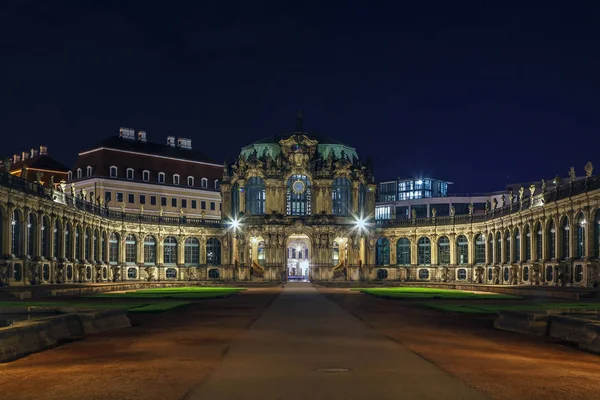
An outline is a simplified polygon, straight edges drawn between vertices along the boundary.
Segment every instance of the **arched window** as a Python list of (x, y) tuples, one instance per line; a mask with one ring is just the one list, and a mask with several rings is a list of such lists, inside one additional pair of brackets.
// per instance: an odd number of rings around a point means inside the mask
[(177, 241), (175, 237), (171, 236), (165, 238), (163, 244), (164, 259), (163, 260), (164, 264), (177, 264)]
[(502, 244), (502, 237), (501, 232), (497, 232), (496, 234), (495, 251), (495, 263), (497, 264), (501, 264), (502, 262), (502, 250), (501, 252)]
[(220, 275), (219, 271), (220, 270), (212, 268), (214, 269), (209, 269), (208, 274), (208, 278), (211, 279), (218, 279)]
[(80, 260), (81, 260), (81, 243), (82, 237), (83, 235), (81, 226), (77, 226), (75, 230), (75, 259)]
[(208, 179), (206, 178), (202, 178), (201, 181), (201, 187), (203, 188), (207, 188), (208, 186)]
[(349, 179), (343, 177), (339, 177), (334, 180), (332, 187), (332, 214), (337, 215), (348, 215), (352, 211), (351, 198), (351, 183)]
[(306, 215), (311, 215), (311, 183), (308, 177), (304, 175), (293, 175), (288, 179), (286, 193), (286, 206), (287, 215), (301, 216)]
[(504, 260), (505, 263), (510, 263), (512, 262), (511, 255), (511, 235), (509, 230), (507, 229), (504, 234), (504, 248), (503, 252)]
[(86, 175), (87, 177), (91, 177), (92, 175), (92, 168), (91, 166), (87, 166), (86, 169)]
[(405, 238), (400, 238), (397, 242), (396, 247), (397, 261), (397, 265), (409, 266), (411, 263), (411, 252), (410, 243), (409, 239)]
[(72, 176), (72, 174), (73, 176), (72, 171), (68, 171), (67, 174), (67, 179), (68, 181), (72, 181), (73, 180)]
[(113, 232), (110, 234), (109, 241), (109, 262), (112, 264), (117, 264), (119, 260), (119, 236), (117, 233)]
[(238, 216), (240, 212), (240, 205), (239, 201), (240, 195), (240, 188), (237, 182), (236, 183), (232, 185), (231, 196), (232, 196), (231, 207), (231, 214), (234, 218)]
[(144, 242), (144, 263), (147, 264), (154, 265), (156, 262), (156, 240), (152, 235), (151, 237), (150, 235), (145, 237)]
[(487, 263), (489, 264), (493, 264), (493, 243), (494, 245), (493, 235), (491, 232), (488, 236), (488, 244), (487, 259)]
[(184, 247), (184, 263), (187, 265), (199, 265), (200, 261), (199, 252), (199, 243), (197, 239), (192, 237), (190, 237), (185, 240)]
[(128, 180), (133, 180), (134, 178), (134, 169), (132, 168), (127, 168), (126, 171), (126, 176)]
[(173, 184), (176, 185), (180, 185), (180, 175), (178, 174), (174, 174), (173, 177)]
[(562, 220), (561, 226), (562, 244), (561, 248), (562, 254), (561, 253), (562, 259), (566, 259), (570, 257), (570, 253), (569, 238), (570, 240), (569, 232), (570, 228), (569, 227), (569, 221), (567, 217), (564, 217)]
[(192, 176), (188, 176), (187, 179), (187, 185), (193, 187), (194, 185), (194, 177)]
[(248, 214), (255, 215), (261, 215), (265, 214), (265, 207), (266, 193), (264, 180), (259, 177), (255, 176), (249, 178), (246, 184), (245, 192), (246, 196), (246, 209)]
[(548, 225), (547, 233), (548, 235), (548, 251), (549, 259), (556, 259), (556, 229), (554, 224), (554, 220), (550, 219)]
[(584, 218), (583, 214), (580, 213), (577, 217), (575, 221), (576, 237), (576, 252), (575, 257), (579, 259), (586, 257), (585, 250), (585, 232), (586, 222)]
[(150, 179), (150, 171), (146, 170), (145, 169), (142, 173), (142, 175), (143, 181), (148, 182)]
[(377, 279), (381, 280), (389, 278), (388, 277), (388, 273), (387, 269), (378, 269), (377, 272)]
[(442, 265), (446, 265), (450, 264), (450, 239), (446, 236), (441, 236), (438, 241), (438, 264)]
[(265, 242), (263, 241), (259, 241), (257, 247), (257, 254), (258, 264), (262, 266), (264, 266), (266, 262), (265, 246)]
[(596, 258), (600, 258), (600, 210), (597, 210), (596, 213), (593, 226), (594, 226), (595, 234), (595, 250)]
[(475, 263), (480, 264), (484, 264), (485, 262), (485, 245), (486, 243), (485, 238), (483, 234), (478, 234), (475, 238)]
[(158, 182), (161, 183), (165, 183), (165, 173), (163, 172), (159, 172), (158, 175)]
[(101, 236), (101, 260), (106, 261), (106, 248), (108, 240), (107, 241), (106, 233), (103, 233)]
[(524, 229), (525, 237), (525, 260), (530, 262), (531, 258), (531, 253), (532, 243), (531, 232), (529, 228), (529, 225), (525, 225)]
[(427, 269), (420, 269), (418, 272), (419, 279), (424, 280), (429, 279), (429, 270)]
[(519, 228), (515, 228), (514, 231), (515, 244), (514, 247), (514, 256), (513, 258), (514, 262), (520, 262), (520, 255), (521, 245), (520, 247), (521, 241), (521, 237)]
[(58, 220), (58, 218), (55, 222), (53, 229), (53, 244), (52, 257), (56, 258), (57, 259), (62, 256), (61, 255), (61, 245), (60, 224)]
[(136, 237), (132, 234), (128, 234), (125, 239), (125, 262), (128, 263), (135, 263), (136, 261), (136, 247), (137, 249), (136, 241)]
[(535, 227), (536, 241), (536, 260), (538, 261), (542, 261), (543, 251), (542, 253), (543, 243), (543, 235), (542, 226), (540, 222), (537, 222)]
[[(332, 256), (334, 265), (338, 265), (337, 264), (339, 260), (339, 256), (340, 246), (338, 242), (336, 241), (334, 241), (332, 251), (333, 249)], [(301, 251), (299, 253), (299, 257), (297, 258), (301, 258)]]
[(71, 260), (73, 257), (73, 232), (72, 227), (70, 222), (68, 222), (65, 227), (64, 234), (64, 242), (65, 246), (64, 248), (65, 254), (65, 258)]
[(217, 179), (215, 179), (214, 182), (214, 189), (219, 190), (220, 188), (219, 180)]
[(84, 259), (86, 260), (90, 260), (91, 258), (91, 243), (92, 237), (90, 233), (90, 229), (86, 227), (84, 238)]
[(431, 265), (431, 246), (430, 239), (426, 237), (421, 237), (418, 241), (418, 265)]
[(36, 219), (33, 213), (28, 213), (27, 230), (27, 255), (31, 257), (35, 256), (34, 252), (35, 250), (35, 241), (36, 237), (35, 233), (36, 227)]
[(167, 268), (165, 274), (166, 278), (169, 279), (176, 279), (177, 277), (177, 270), (174, 268)]
[(94, 230), (93, 235), (93, 245), (92, 247), (94, 255), (94, 260), (98, 261), (102, 261), (102, 256), (100, 250), (99, 234), (98, 230)]
[(456, 240), (456, 248), (457, 260), (456, 260), (458, 265), (463, 265), (468, 264), (468, 240), (465, 235), (459, 235)]
[(50, 258), (50, 243), (49, 239), (50, 231), (49, 221), (48, 217), (44, 216), (41, 220), (40, 232), (41, 236), (40, 238), (41, 254), (44, 258)]
[(387, 238), (379, 238), (376, 243), (376, 265), (380, 266), (389, 265), (390, 263), (390, 246), (389, 242)]
[(81, 179), (82, 177), (82, 170), (81, 168), (77, 168), (76, 173), (77, 179)]
[(206, 261), (208, 265), (221, 265), (221, 245), (220, 241), (216, 238), (208, 238), (206, 246)]
[(23, 247), (22, 243), (23, 237), (23, 221), (20, 212), (16, 209), (12, 213), (11, 230), (11, 254), (12, 254), (18, 257), (23, 254)]
[(115, 166), (111, 166), (110, 169), (110, 177), (112, 177), (116, 178), (118, 175), (118, 168)]

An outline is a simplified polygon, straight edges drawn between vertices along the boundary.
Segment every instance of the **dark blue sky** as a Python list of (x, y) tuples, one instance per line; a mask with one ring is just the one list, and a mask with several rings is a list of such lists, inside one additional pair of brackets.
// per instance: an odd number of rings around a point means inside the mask
[(547, 178), (559, 173), (565, 176), (573, 164), (580, 175), (588, 159), (600, 167), (599, 147), (600, 73), (600, 8), (589, 2), (428, 1), (352, 2), (272, 2), (248, 1), (243, 3), (197, 1), (186, 7), (173, 2), (98, 1), (96, 6), (82, 6), (76, 2), (9, 0), (0, 4), (0, 43), (2, 47), (0, 103), (0, 128), (5, 156), (42, 144), (48, 146), (51, 155), (71, 166), (78, 152), (117, 132), (120, 126), (147, 130), (150, 140), (162, 142), (170, 135), (192, 138), (193, 144), (220, 162), (235, 157), (241, 146), (265, 136), (293, 130), (297, 109), (303, 109), (306, 127), (355, 146), (360, 156), (373, 157), (377, 179), (428, 174), (455, 181), (454, 191), (476, 192), (500, 189), (507, 183)]

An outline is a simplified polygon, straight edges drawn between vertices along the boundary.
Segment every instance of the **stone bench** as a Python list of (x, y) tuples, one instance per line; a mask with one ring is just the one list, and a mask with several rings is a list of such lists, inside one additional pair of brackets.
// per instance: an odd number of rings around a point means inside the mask
[(498, 329), (538, 336), (543, 336), (547, 335), (550, 316), (544, 312), (530, 313), (515, 311), (505, 310), (499, 312), (499, 316), (494, 320), (494, 327)]

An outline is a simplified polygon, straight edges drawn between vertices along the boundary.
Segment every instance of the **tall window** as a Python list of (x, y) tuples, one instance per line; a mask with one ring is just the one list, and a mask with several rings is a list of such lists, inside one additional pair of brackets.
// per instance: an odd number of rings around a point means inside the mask
[(421, 237), (418, 241), (418, 265), (431, 265), (431, 246), (430, 239), (426, 237)]
[[(264, 241), (260, 241), (257, 246), (257, 254), (258, 264), (262, 266), (264, 266), (266, 262), (265, 246), (265, 242)], [(308, 258), (308, 249), (304, 249), (306, 250), (306, 257), (304, 258)]]
[(91, 258), (91, 241), (92, 237), (91, 237), (89, 228), (86, 228), (84, 236), (84, 259), (86, 260), (90, 260)]
[(569, 222), (567, 217), (564, 217), (562, 221), (561, 227), (562, 241), (562, 258), (565, 259), (570, 257), (570, 253), (569, 238), (570, 240), (569, 231)]
[(511, 255), (511, 235), (509, 230), (508, 229), (505, 231), (504, 238), (504, 252), (503, 250), (504, 259), (505, 263), (510, 263), (512, 262)]
[(359, 184), (358, 201), (358, 206), (359, 216), (363, 216), (366, 215), (366, 194), (367, 190), (365, 185), (362, 183)]
[(206, 261), (208, 265), (221, 265), (221, 245), (220, 241), (216, 238), (208, 238), (206, 245)]
[(521, 248), (520, 243), (521, 245), (521, 239), (520, 230), (516, 227), (514, 233), (515, 231), (514, 238), (515, 238), (514, 253), (515, 253), (513, 258), (515, 263), (516, 262), (520, 262), (520, 256), (521, 256), (520, 252)]
[(156, 263), (156, 239), (152, 236), (146, 236), (144, 240), (144, 263), (152, 265)]
[(173, 184), (175, 185), (179, 185), (180, 183), (180, 176), (178, 174), (174, 174), (173, 177)]
[(485, 245), (486, 243), (485, 238), (483, 234), (478, 234), (475, 238), (475, 263), (480, 264), (484, 264), (485, 262)]
[(35, 217), (33, 213), (29, 213), (28, 217), (27, 226), (27, 255), (31, 257), (35, 256), (34, 252), (35, 250), (35, 236), (36, 222)]
[(80, 260), (81, 260), (81, 248), (82, 230), (81, 226), (78, 226), (75, 230), (75, 259)]
[(265, 203), (266, 197), (265, 184), (263, 179), (259, 177), (255, 176), (248, 179), (246, 186), (246, 209), (249, 214), (256, 215), (260, 215), (265, 214)]
[(119, 236), (117, 233), (113, 232), (110, 234), (109, 241), (109, 263), (114, 264), (118, 263), (119, 259)]
[(397, 261), (397, 265), (409, 266), (411, 263), (411, 253), (410, 242), (408, 238), (402, 238), (397, 241), (396, 247)]
[(456, 248), (457, 260), (457, 264), (460, 265), (468, 264), (468, 240), (465, 235), (459, 235), (456, 240)]
[(390, 265), (390, 246), (389, 242), (387, 238), (379, 238), (376, 243), (376, 265), (381, 266)]
[(110, 169), (110, 177), (117, 177), (118, 168), (115, 166), (111, 166)]
[[(335, 264), (336, 266), (339, 260), (339, 255), (340, 247), (339, 242), (335, 241), (334, 240), (333, 247), (333, 256), (332, 256), (334, 265)], [(300, 250), (299, 253), (298, 258), (301, 258), (302, 254), (302, 253)], [(295, 249), (292, 249), (293, 253)]]
[(164, 257), (163, 263), (167, 264), (177, 264), (177, 241), (175, 237), (171, 236), (165, 238), (163, 243)]
[(150, 180), (150, 172), (148, 170), (144, 170), (142, 174), (143, 181), (147, 181), (146, 182)]
[(542, 260), (543, 236), (542, 227), (540, 222), (539, 221), (536, 225), (535, 229), (536, 235), (536, 258), (537, 262)]
[(308, 177), (304, 175), (293, 175), (288, 179), (286, 195), (287, 211), (287, 215), (294, 215), (296, 216), (311, 215), (311, 183)]
[(58, 258), (60, 257), (60, 253), (59, 249), (61, 248), (60, 245), (60, 234), (59, 236), (60, 228), (59, 222), (60, 221), (56, 220), (54, 225), (53, 232), (53, 246), (52, 257), (59, 259)]
[(334, 180), (332, 187), (332, 214), (337, 215), (348, 215), (352, 211), (351, 202), (351, 183), (349, 179), (341, 177)]
[(101, 236), (101, 255), (100, 259), (104, 261), (106, 260), (106, 252), (107, 240), (106, 233), (103, 233)]
[(526, 262), (531, 260), (531, 251), (532, 243), (531, 232), (529, 226), (530, 225), (525, 225), (524, 231), (525, 233), (525, 258)]
[(65, 254), (65, 258), (70, 259), (74, 258), (73, 257), (73, 253), (72, 244), (73, 244), (72, 233), (71, 224), (67, 223), (65, 227), (64, 234), (64, 242), (65, 246), (64, 248)]
[[(239, 200), (240, 192), (240, 188), (237, 182), (236, 183), (232, 185), (232, 189), (231, 193), (232, 197), (231, 208), (231, 212), (232, 216), (237, 217), (240, 211), (240, 205)], [(206, 205), (205, 201), (201, 201), (201, 209), (205, 209)]]
[(184, 261), (186, 265), (199, 265), (200, 261), (199, 252), (199, 243), (196, 238), (190, 237), (185, 240), (184, 247)]
[(188, 176), (187, 178), (187, 182), (188, 186), (192, 186), (193, 188), (194, 184), (194, 177), (192, 176)]
[(202, 178), (201, 181), (201, 187), (203, 188), (207, 188), (208, 184), (208, 179), (206, 178)]
[(126, 236), (125, 243), (125, 262), (128, 263), (135, 263), (136, 261), (136, 247), (137, 249), (136, 242), (136, 238), (133, 234), (129, 234)]
[(451, 264), (450, 263), (450, 241), (448, 237), (447, 236), (443, 236), (439, 238), (438, 243), (438, 264), (443, 265)]
[(488, 264), (492, 264), (493, 262), (493, 248), (494, 240), (493, 235), (491, 232), (488, 236), (488, 245), (487, 258), (487, 262)]
[(585, 228), (586, 222), (581, 212), (577, 217), (575, 221), (576, 237), (576, 252), (575, 257), (579, 259), (586, 257), (585, 250)]
[(501, 252), (502, 246), (502, 237), (501, 232), (497, 232), (496, 235), (496, 241), (495, 250), (496, 258), (495, 263), (497, 264), (501, 264), (502, 262), (502, 250)]
[(46, 258), (49, 258), (50, 256), (49, 235), (50, 233), (49, 221), (47, 217), (43, 217), (41, 221), (40, 232), (41, 235), (40, 239), (41, 251), (41, 255)]
[(548, 224), (548, 243), (549, 259), (556, 259), (556, 229), (554, 223), (554, 222), (551, 218)]
[(94, 230), (93, 235), (93, 244), (92, 248), (94, 253), (94, 260), (98, 261), (102, 260), (102, 257), (100, 251), (99, 233), (98, 230)]
[(22, 226), (23, 228), (23, 223), (20, 212), (15, 209), (12, 215), (11, 228), (11, 238), (12, 236), (11, 245), (11, 253), (18, 257), (23, 254), (23, 247), (22, 243), (23, 237), (23, 233)]

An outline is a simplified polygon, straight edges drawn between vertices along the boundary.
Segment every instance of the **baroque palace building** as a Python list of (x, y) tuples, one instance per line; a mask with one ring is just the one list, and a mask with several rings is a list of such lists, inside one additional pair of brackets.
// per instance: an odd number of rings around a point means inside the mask
[(62, 181), (55, 190), (41, 182), (23, 179), (6, 171), (0, 173), (0, 241), (3, 257), (0, 263), (0, 283), (6, 285), (56, 284), (73, 282), (170, 281), (279, 281), (298, 278), (319, 281), (460, 282), (481, 284), (572, 286), (594, 286), (600, 281), (600, 175), (594, 175), (591, 162), (585, 166), (585, 177), (579, 180), (572, 168), (568, 180), (523, 187), (478, 212), (471, 205), (464, 214), (452, 212), (439, 217), (433, 206), (428, 217), (374, 220), (376, 187), (371, 167), (360, 160), (354, 148), (330, 138), (304, 133), (300, 116), (295, 131), (290, 134), (265, 138), (244, 147), (235, 162), (219, 167), (220, 191), (222, 204), (220, 220), (184, 211), (168, 214), (106, 206), (102, 201), (75, 192)]

